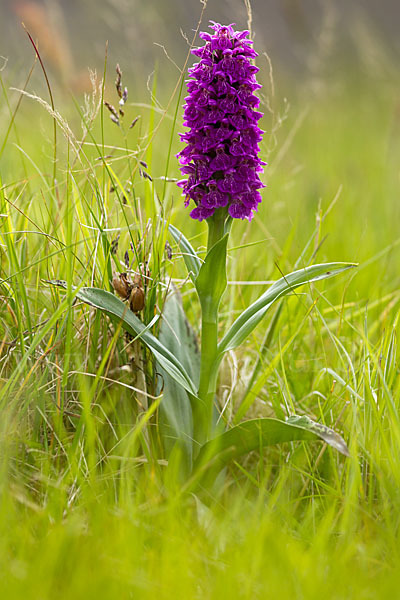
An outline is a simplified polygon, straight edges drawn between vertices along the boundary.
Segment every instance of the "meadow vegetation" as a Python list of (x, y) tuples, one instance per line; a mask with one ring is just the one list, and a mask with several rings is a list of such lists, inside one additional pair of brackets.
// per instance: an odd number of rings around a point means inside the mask
[[(400, 383), (397, 343), (399, 332), (400, 113), (397, 81), (391, 69), (366, 75), (356, 63), (331, 83), (328, 77), (295, 85), (276, 76), (272, 88), (268, 62), (260, 64), (264, 110), (262, 156), (267, 162), (262, 202), (252, 223), (235, 221), (228, 251), (228, 285), (220, 311), (224, 329), (274, 280), (308, 264), (336, 261), (357, 262), (360, 266), (334, 279), (305, 286), (279, 301), (242, 347), (225, 355), (218, 383), (218, 401), (228, 424), (241, 417), (305, 415), (338, 431), (349, 445), (349, 459), (320, 442), (293, 442), (255, 452), (231, 464), (212, 487), (184, 493), (170, 473), (159, 431), (163, 386), (156, 364), (138, 340), (128, 339), (119, 325), (75, 298), (74, 286), (92, 286), (111, 291), (114, 272), (146, 265), (142, 320), (158, 335), (160, 324), (152, 319), (163, 311), (167, 290), (176, 285), (189, 320), (199, 333), (199, 309), (181, 251), (164, 222), (179, 227), (202, 257), (206, 248), (206, 226), (191, 220), (177, 186), (183, 96), (180, 81), (158, 91), (156, 76), (145, 103), (131, 87), (119, 127), (112, 120), (103, 99), (117, 107), (114, 65), (106, 64), (107, 85), (93, 75), (91, 95), (74, 99), (54, 89), (55, 112), (45, 90), (37, 97), (27, 81), (26, 94), (10, 89), (25, 85), (5, 66), (1, 72), (0, 139), (0, 562), (0, 591), (3, 598), (247, 598), (396, 598), (399, 583), (400, 469)], [(47, 282), (65, 280), (65, 291)], [(128, 82), (130, 65), (120, 65)], [(245, 410), (238, 402), (246, 392)]]

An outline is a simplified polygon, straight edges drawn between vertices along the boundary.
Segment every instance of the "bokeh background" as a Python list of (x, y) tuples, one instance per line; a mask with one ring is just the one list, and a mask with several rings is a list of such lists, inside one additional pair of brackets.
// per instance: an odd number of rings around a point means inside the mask
[[(22, 69), (33, 55), (21, 28), (23, 21), (34, 38), (39, 40), (41, 51), (55, 75), (78, 91), (79, 77), (89, 67), (101, 69), (104, 56), (105, 41), (109, 41), (109, 57), (118, 59), (132, 77), (150, 73), (156, 63), (163, 64), (163, 74), (168, 76), (162, 44), (179, 66), (187, 47), (186, 37), (191, 38), (202, 5), (198, 0), (1, 0), (0, 39), (0, 53), (11, 61), (11, 66), (16, 69)], [(325, 73), (335, 80), (338, 75), (332, 65), (339, 63), (356, 66), (366, 75), (373, 74), (387, 75), (388, 59), (396, 63), (400, 49), (398, 26), (400, 19), (400, 4), (395, 0), (270, 0), (252, 0), (252, 28), (258, 50), (267, 51), (276, 67), (299, 80)], [(239, 28), (245, 28), (249, 20), (244, 0), (208, 0), (203, 22), (212, 19), (222, 22), (235, 22)]]
[[(320, 260), (356, 260), (369, 268), (358, 271), (356, 293), (369, 296), (371, 279), (375, 282), (374, 296), (389, 283), (391, 290), (398, 280), (400, 203), (399, 175), (400, 137), (399, 35), (400, 3), (394, 0), (252, 0), (250, 17), (246, 0), (208, 0), (201, 29), (205, 29), (209, 19), (227, 23), (235, 22), (240, 29), (251, 25), (259, 60), (264, 116), (262, 126), (266, 131), (262, 148), (263, 156), (269, 163), (265, 173), (264, 203), (251, 229), (252, 239), (268, 239), (266, 251), (254, 253), (254, 273), (243, 273), (243, 277), (260, 279), (260, 272), (271, 273), (277, 260), (284, 254), (288, 259), (287, 267), (294, 264), (314, 230), (319, 209), (326, 211), (336, 196), (337, 202), (324, 221), (319, 256)], [(22, 21), (37, 42), (51, 81), (56, 106), (76, 132), (81, 128), (76, 105), (82, 106), (84, 94), (91, 91), (89, 68), (102, 77), (107, 42), (106, 100), (117, 103), (114, 86), (116, 62), (123, 68), (123, 83), (129, 87), (128, 117), (142, 116), (139, 136), (148, 133), (153, 117), (146, 110), (151, 103), (162, 114), (175, 87), (203, 6), (198, 0), (0, 0), (0, 69), (11, 107), (15, 106), (19, 95), (10, 88), (23, 88), (34, 58), (33, 50), (23, 29)], [(43, 155), (51, 156), (51, 122), (44, 109), (25, 98), (18, 114), (19, 131), (36, 131), (37, 135), (26, 136), (23, 147), (29, 155), (37, 154), (38, 140)], [(164, 173), (171, 123), (176, 103), (176, 96), (152, 152), (153, 176), (160, 195), (164, 184), (156, 182)], [(36, 66), (27, 89), (47, 99), (47, 92), (41, 70)], [(108, 143), (122, 144), (117, 129), (106, 116), (106, 139)], [(10, 107), (0, 102), (0, 128), (9, 127)], [(14, 162), (19, 158), (12, 145), (2, 161)], [(169, 163), (169, 176), (179, 177), (177, 160)], [(174, 197), (175, 207), (181, 208), (178, 190), (168, 187), (169, 195)], [(246, 239), (246, 224), (237, 224), (238, 239)], [(177, 152), (181, 147), (175, 130), (172, 152)]]

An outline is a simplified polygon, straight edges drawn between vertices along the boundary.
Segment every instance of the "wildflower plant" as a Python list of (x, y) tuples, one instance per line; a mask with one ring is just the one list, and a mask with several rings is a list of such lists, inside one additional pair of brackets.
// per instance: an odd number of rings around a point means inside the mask
[[(162, 375), (161, 401), (150, 406), (147, 419), (160, 407), (161, 426), (159, 430), (168, 460), (168, 470), (173, 480), (186, 481), (186, 489), (191, 489), (201, 481), (203, 485), (212, 482), (220, 470), (231, 460), (260, 447), (287, 441), (321, 439), (347, 456), (347, 446), (339, 434), (305, 416), (289, 415), (285, 421), (273, 418), (260, 418), (243, 421), (248, 405), (242, 402), (231, 427), (227, 426), (216, 402), (218, 375), (225, 354), (241, 345), (260, 323), (275, 302), (302, 285), (334, 276), (351, 268), (355, 264), (338, 262), (311, 265), (286, 275), (277, 281), (239, 315), (230, 327), (220, 335), (219, 307), (227, 285), (227, 250), (231, 226), (235, 219), (252, 219), (261, 200), (260, 190), (265, 186), (259, 178), (265, 164), (261, 159), (259, 144), (263, 133), (257, 124), (262, 115), (258, 110), (260, 102), (255, 93), (260, 87), (256, 79), (257, 67), (253, 64), (257, 54), (253, 49), (248, 31), (234, 31), (233, 25), (223, 26), (212, 22), (213, 33), (200, 33), (205, 45), (191, 51), (201, 60), (189, 70), (188, 94), (184, 109), (184, 124), (189, 130), (180, 136), (185, 145), (178, 155), (184, 179), (178, 183), (185, 197), (185, 205), (194, 204), (190, 214), (193, 219), (206, 222), (208, 227), (207, 251), (204, 260), (199, 256), (183, 233), (169, 223), (168, 231), (180, 248), (189, 275), (196, 291), (201, 310), (201, 350), (199, 362), (194, 338), (177, 295), (171, 293), (163, 308), (162, 315), (156, 315), (146, 326), (133, 310), (114, 294), (98, 288), (80, 288), (75, 290), (76, 297), (109, 315), (150, 350), (155, 359), (158, 372)], [(150, 331), (161, 316), (162, 323), (157, 337)], [(57, 280), (56, 285), (66, 285)]]

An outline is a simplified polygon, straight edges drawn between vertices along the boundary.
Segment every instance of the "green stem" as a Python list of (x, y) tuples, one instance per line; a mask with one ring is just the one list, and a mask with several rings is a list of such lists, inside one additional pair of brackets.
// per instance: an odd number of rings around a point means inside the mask
[(200, 380), (198, 394), (198, 398), (194, 415), (194, 438), (201, 445), (210, 439), (213, 427), (213, 418), (214, 402), (217, 380), (217, 373), (214, 368), (217, 356), (217, 339), (218, 331), (217, 314), (214, 321), (209, 321), (203, 318), (202, 322), (201, 355)]
[[(199, 444), (203, 444), (211, 437), (213, 429), (213, 415), (218, 373), (217, 360), (218, 353), (217, 349), (218, 341), (218, 305), (206, 302), (204, 298), (200, 297), (202, 312), (201, 341), (201, 354), (200, 377), (198, 396), (193, 415), (194, 423), (194, 438)], [(207, 253), (224, 235), (225, 231), (226, 209), (218, 209), (213, 217), (208, 220), (209, 229), (208, 234)], [(213, 296), (212, 287), (216, 282), (215, 278), (210, 278), (209, 283), (210, 288), (209, 295)]]
[(208, 235), (207, 252), (223, 237), (224, 233), (224, 229), (226, 217), (226, 209), (217, 209), (214, 214), (207, 222), (209, 228)]

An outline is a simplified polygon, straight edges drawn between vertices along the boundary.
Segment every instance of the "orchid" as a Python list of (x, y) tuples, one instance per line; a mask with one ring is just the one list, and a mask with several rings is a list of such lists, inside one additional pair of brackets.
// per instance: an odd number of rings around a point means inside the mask
[[(187, 270), (196, 291), (201, 313), (201, 352), (199, 356), (195, 332), (188, 322), (179, 295), (174, 292), (167, 297), (161, 314), (154, 315), (146, 325), (130, 302), (129, 310), (124, 302), (110, 292), (95, 288), (80, 288), (75, 290), (76, 297), (107, 314), (151, 351), (163, 383), (159, 390), (161, 401), (150, 405), (148, 419), (159, 407), (159, 431), (172, 480), (177, 481), (188, 491), (200, 483), (210, 485), (221, 470), (230, 460), (262, 446), (288, 441), (321, 439), (347, 456), (347, 446), (339, 434), (322, 424), (314, 422), (305, 415), (287, 415), (287, 419), (259, 418), (242, 422), (249, 405), (245, 394), (233, 421), (233, 427), (226, 424), (218, 402), (218, 378), (225, 354), (239, 347), (261, 322), (273, 304), (302, 285), (334, 276), (356, 265), (339, 262), (308, 265), (282, 277), (241, 313), (221, 336), (219, 308), (227, 286), (227, 262), (228, 244), (232, 225), (235, 219), (252, 219), (261, 200), (260, 190), (265, 186), (259, 178), (265, 164), (259, 157), (262, 130), (257, 126), (262, 113), (257, 110), (260, 102), (255, 93), (260, 87), (255, 78), (258, 68), (252, 63), (257, 56), (248, 37), (249, 31), (235, 31), (232, 25), (225, 26), (212, 22), (213, 33), (200, 33), (206, 44), (191, 51), (201, 60), (189, 70), (191, 78), (187, 85), (189, 95), (184, 106), (184, 123), (190, 130), (180, 136), (186, 145), (177, 155), (185, 178), (177, 184), (184, 192), (186, 205), (193, 201), (195, 205), (190, 214), (191, 218), (208, 223), (207, 254), (203, 260), (182, 232), (170, 223), (164, 222), (181, 251)], [(158, 336), (152, 333), (153, 325), (161, 318)], [(52, 281), (56, 285), (67, 287), (64, 282)]]

